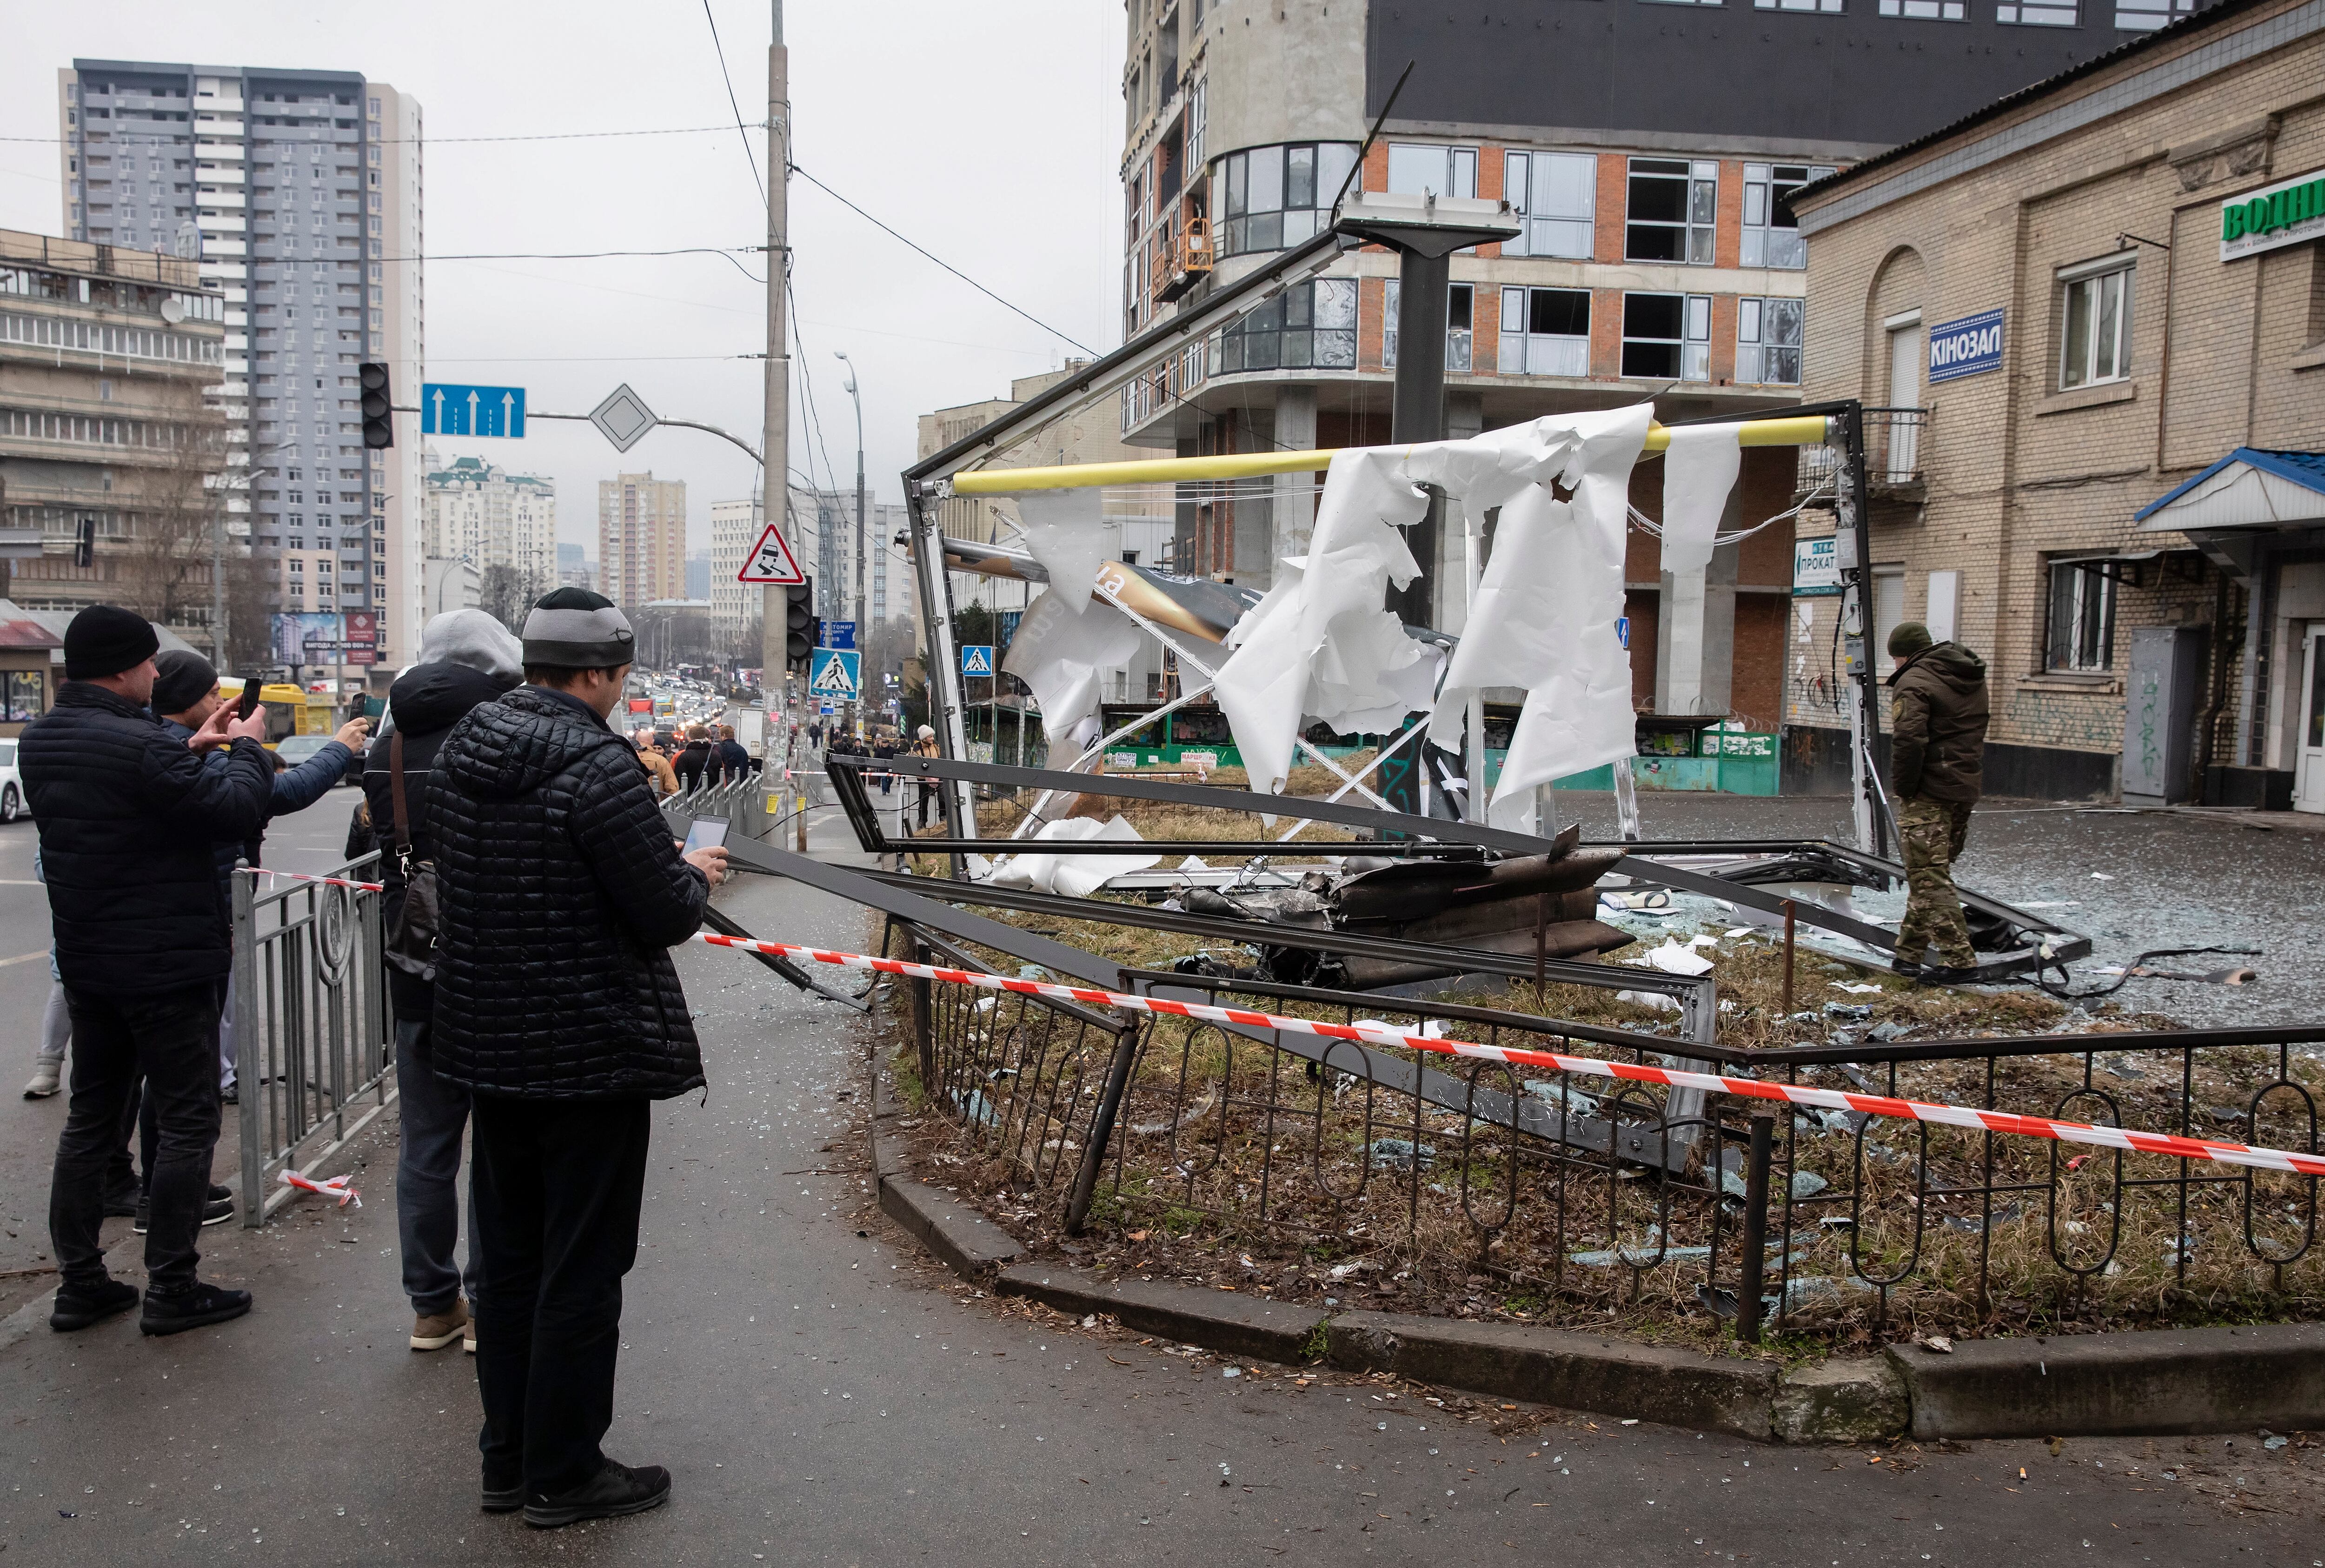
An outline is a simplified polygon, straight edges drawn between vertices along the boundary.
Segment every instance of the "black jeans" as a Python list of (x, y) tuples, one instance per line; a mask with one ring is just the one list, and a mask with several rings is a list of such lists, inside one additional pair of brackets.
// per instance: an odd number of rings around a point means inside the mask
[(473, 1239), (482, 1278), (477, 1306), (478, 1378), (485, 1415), (480, 1443), (485, 1486), (499, 1489), (522, 1483), (529, 1498), (562, 1492), (588, 1480), (603, 1464), (600, 1442), (612, 1419), (624, 1276), (635, 1261), (651, 1125), (649, 1102), (638, 1099), (565, 1102), (533, 1101), (478, 1095), (472, 1106)]
[(438, 1076), (432, 1065), (431, 1022), (424, 1016), (396, 1018), (395, 1035), (401, 1118), (396, 1196), (403, 1285), (416, 1317), (448, 1313), (465, 1287), (472, 1304), (477, 1294), (477, 1242), (473, 1207), (469, 1221), (469, 1266), (465, 1281), (455, 1259), (460, 1226), (459, 1176), (463, 1155), (462, 1139), (471, 1110), (469, 1091)]
[(67, 988), (74, 1040), (69, 1108), (58, 1145), (50, 1204), (50, 1227), (61, 1279), (67, 1285), (88, 1285), (107, 1277), (99, 1240), (107, 1172), (118, 1163), (141, 1076), (155, 1123), (156, 1145), (146, 1173), (152, 1209), (144, 1254), (150, 1291), (167, 1296), (193, 1288), (199, 1255), (196, 1246), (219, 1129), (218, 1057), (222, 982), (153, 993), (94, 992)]

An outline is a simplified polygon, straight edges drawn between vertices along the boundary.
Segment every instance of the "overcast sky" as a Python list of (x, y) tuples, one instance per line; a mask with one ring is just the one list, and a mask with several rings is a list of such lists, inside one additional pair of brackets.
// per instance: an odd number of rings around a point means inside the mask
[[(421, 0), (365, 7), (240, 0), (226, 6), (122, 0), (91, 9), (9, 4), (0, 67), (0, 138), (54, 137), (58, 70), (78, 57), (357, 70), (418, 97), (426, 116), (425, 237), (430, 255), (764, 245), (765, 213), (727, 98), (702, 0), (505, 0), (491, 5)], [(786, 12), (796, 164), (1072, 339), (1103, 350), (1118, 341), (1122, 8), (1111, 0), (790, 0)], [(703, 257), (431, 263), (426, 274), (426, 347), (431, 379), (525, 385), (532, 407), (583, 413), (625, 380), (659, 413), (714, 422), (758, 443), (761, 364), (725, 357), (763, 348), (764, 291), (726, 259)], [(792, 468), (853, 487), (855, 423), (835, 349), (860, 366), (868, 482), (875, 499), (897, 500), (920, 413), (1003, 394), (1010, 378), (1050, 368), (1072, 351), (1060, 339), (993, 303), (794, 177), (789, 191), (798, 327), (822, 430), (817, 442), (795, 374)], [(663, 429), (621, 457), (588, 426), (542, 423), (523, 441), (439, 441), (440, 453), (471, 451), (557, 481), (560, 537), (596, 551), (596, 481), (628, 468), (688, 482), (690, 547), (707, 549), (709, 502), (750, 493), (752, 460), (709, 434)], [(0, 140), (0, 227), (56, 235), (63, 217), (55, 145)], [(709, 0), (745, 120), (763, 118), (771, 20), (767, 0)], [(711, 126), (725, 133), (477, 144), (449, 138)], [(754, 130), (749, 148), (764, 171), (764, 133)], [(764, 256), (738, 258), (763, 277)]]

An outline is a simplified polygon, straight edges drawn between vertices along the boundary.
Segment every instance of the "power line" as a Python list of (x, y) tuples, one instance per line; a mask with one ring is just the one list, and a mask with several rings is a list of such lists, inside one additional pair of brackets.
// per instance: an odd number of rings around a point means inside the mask
[(763, 205), (768, 203), (770, 199), (765, 182), (758, 169), (755, 157), (735, 94), (709, 0), (702, 0), (723, 81), (729, 98), (736, 130), (743, 142), (755, 181), (762, 196)]
[[(367, 138), (366, 145), (409, 144), (440, 145), (614, 138), (697, 134), (722, 134), (731, 126), (723, 124), (705, 126), (571, 133), (551, 133), (480, 136), (428, 136), (407, 138)], [(152, 135), (110, 132), (97, 133), (97, 145), (154, 144), (179, 145), (191, 144), (199, 135), (207, 135), (217, 140), (227, 139), (217, 132), (200, 133), (191, 131), (163, 135)], [(67, 144), (69, 139), (58, 137), (0, 136), (0, 143), (58, 145)], [(286, 144), (301, 146), (323, 144), (286, 141)], [(764, 129), (764, 122), (752, 128)]]
[(1098, 352), (1019, 307), (845, 198), (794, 162), (788, 165), (789, 172), (799, 175), (903, 245), (1010, 311), (1083, 353), (1098, 358)]

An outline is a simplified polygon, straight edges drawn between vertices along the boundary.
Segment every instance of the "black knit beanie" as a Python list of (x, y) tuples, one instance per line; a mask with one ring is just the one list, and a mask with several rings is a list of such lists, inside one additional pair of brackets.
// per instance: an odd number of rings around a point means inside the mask
[(64, 634), (67, 680), (91, 680), (121, 673), (153, 656), (159, 646), (157, 635), (146, 618), (123, 608), (99, 603), (78, 612)]
[(157, 678), (151, 696), (151, 706), (154, 713), (165, 716), (189, 710), (218, 683), (216, 671), (208, 659), (191, 649), (179, 649), (162, 654), (156, 658)]

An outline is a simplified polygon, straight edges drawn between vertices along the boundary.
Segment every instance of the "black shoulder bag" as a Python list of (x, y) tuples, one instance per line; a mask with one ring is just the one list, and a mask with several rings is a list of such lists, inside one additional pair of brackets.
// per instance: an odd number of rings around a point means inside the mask
[(432, 860), (412, 861), (403, 765), (403, 734), (400, 729), (391, 738), (389, 766), (393, 811), (394, 853), (405, 886), (403, 905), (385, 935), (384, 959), (396, 969), (431, 983), (435, 978), (440, 918), (440, 899), (436, 868)]

